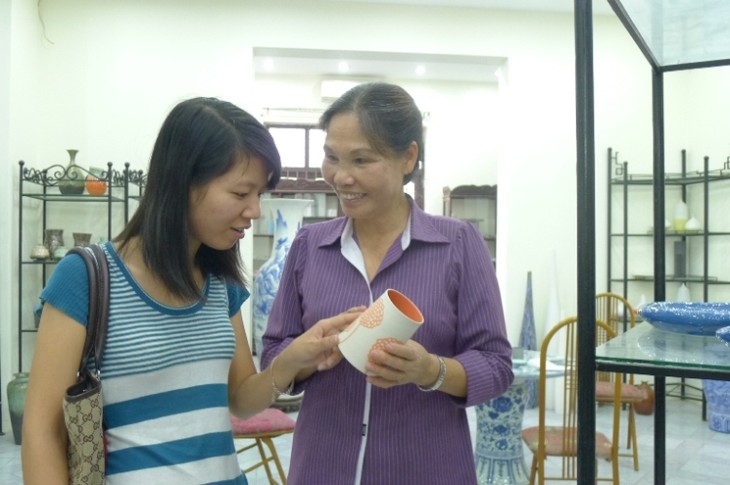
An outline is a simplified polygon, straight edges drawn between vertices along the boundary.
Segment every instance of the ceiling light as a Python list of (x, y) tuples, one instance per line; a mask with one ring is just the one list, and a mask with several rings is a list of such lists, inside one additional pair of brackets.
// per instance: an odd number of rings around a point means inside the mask
[(338, 65), (338, 70), (340, 73), (344, 73), (349, 72), (349, 64), (345, 61), (340, 61)]
[(273, 59), (269, 58), (265, 58), (263, 61), (263, 68), (267, 71), (273, 71), (275, 66), (274, 63)]
[(424, 65), (417, 65), (415, 69), (416, 74), (420, 76), (424, 75), (426, 73), (426, 69)]

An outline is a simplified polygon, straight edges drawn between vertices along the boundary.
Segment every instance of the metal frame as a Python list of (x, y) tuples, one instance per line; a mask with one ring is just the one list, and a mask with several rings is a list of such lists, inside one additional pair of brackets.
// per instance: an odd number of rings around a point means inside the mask
[[(577, 194), (578, 202), (577, 226), (578, 242), (578, 317), (583, 324), (579, 326), (579, 338), (583, 341), (595, 341), (594, 310), (595, 278), (595, 195), (594, 178), (595, 156), (594, 133), (592, 0), (574, 0), (576, 71)], [(655, 257), (654, 261), (655, 289), (655, 301), (665, 300), (664, 214), (664, 97), (663, 72), (726, 65), (730, 65), (730, 55), (726, 59), (661, 66), (639, 33), (637, 28), (624, 7), (627, 2), (640, 0), (607, 0), (652, 67), (653, 167), (654, 233)], [(578, 483), (591, 483), (595, 474), (595, 444), (591, 434), (595, 427), (595, 412), (593, 396), (587, 396), (579, 402), (579, 416), (583, 432), (579, 434)], [(658, 372), (655, 378), (655, 483), (665, 483), (664, 463), (665, 459), (665, 376), (672, 372), (684, 372), (666, 367), (667, 374)], [(579, 372), (579, 385), (589, 389), (595, 386), (594, 370), (596, 366), (595, 349), (591, 346), (582, 346), (577, 360), (584, 372)], [(640, 372), (629, 366), (628, 370)], [(698, 1), (698, 8), (704, 7)], [(606, 367), (601, 370), (612, 370)]]

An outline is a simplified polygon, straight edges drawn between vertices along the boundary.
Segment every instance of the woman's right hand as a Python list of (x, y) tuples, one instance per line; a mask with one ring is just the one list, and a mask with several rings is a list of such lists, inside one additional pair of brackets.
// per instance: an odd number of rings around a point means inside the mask
[(358, 306), (334, 316), (319, 321), (307, 331), (295, 339), (277, 358), (279, 362), (287, 361), (285, 365), (300, 369), (308, 369), (321, 371), (333, 368), (343, 358), (338, 348), (339, 340), (339, 334), (365, 310), (366, 306)]

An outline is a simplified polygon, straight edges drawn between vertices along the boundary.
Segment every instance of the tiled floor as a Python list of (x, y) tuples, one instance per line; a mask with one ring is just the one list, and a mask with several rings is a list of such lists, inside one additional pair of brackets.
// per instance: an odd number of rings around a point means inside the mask
[[(730, 448), (730, 434), (720, 433), (710, 430), (701, 419), (701, 406), (700, 402), (669, 397), (667, 401), (667, 444), (666, 485), (723, 485), (728, 483), (726, 461)], [(637, 415), (637, 422), (640, 457), (640, 471), (634, 471), (630, 457), (621, 457), (620, 477), (622, 485), (653, 484), (653, 416)], [(6, 434), (0, 437), (0, 484), (13, 485), (22, 483), (19, 447), (14, 444), (11, 431), (6, 430)], [(275, 444), (286, 469), (288, 465), (291, 435), (275, 438)], [(600, 407), (596, 418), (600, 429), (610, 429), (610, 407)], [(248, 474), (250, 485), (268, 485), (264, 469), (260, 468)], [(537, 422), (537, 409), (526, 410), (524, 421), (526, 426)], [(252, 450), (241, 456), (240, 461), (243, 467), (254, 459), (257, 452)], [(476, 419), (472, 408), (469, 414), (473, 429)], [(532, 455), (525, 448), (525, 458), (528, 465)], [(600, 462), (599, 471), (609, 465)]]

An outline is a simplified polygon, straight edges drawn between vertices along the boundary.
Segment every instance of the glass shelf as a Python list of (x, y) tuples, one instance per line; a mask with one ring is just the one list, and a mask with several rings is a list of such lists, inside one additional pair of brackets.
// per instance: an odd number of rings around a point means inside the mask
[(674, 0), (670, 2), (663, 0), (608, 0), (612, 7), (652, 65), (663, 70), (674, 70), (730, 64), (730, 3), (726, 0)]
[(604, 362), (609, 361), (623, 363), (694, 368), (701, 369), (730, 371), (730, 347), (724, 344), (714, 336), (694, 336), (658, 330), (647, 322), (643, 322), (629, 331), (624, 333), (596, 348), (596, 359)]

